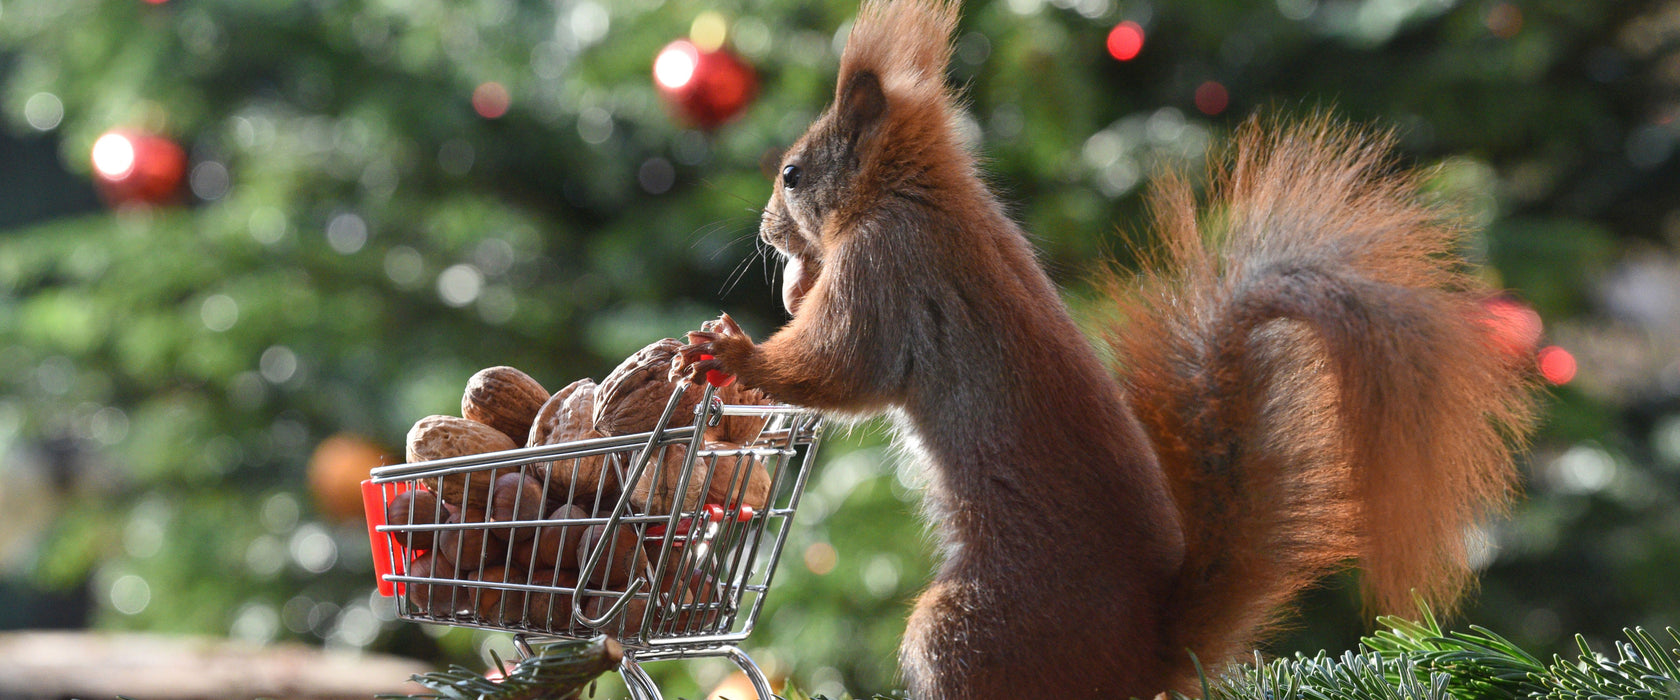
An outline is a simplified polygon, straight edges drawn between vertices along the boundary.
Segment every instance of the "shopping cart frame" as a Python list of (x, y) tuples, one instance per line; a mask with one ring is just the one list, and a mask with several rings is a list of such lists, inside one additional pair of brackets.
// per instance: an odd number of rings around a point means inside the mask
[[(363, 486), (377, 579), (383, 594), (397, 597), (398, 617), (411, 621), (511, 632), (520, 655), (530, 656), (532, 643), (590, 638), (602, 633), (616, 637), (625, 651), (619, 670), (633, 699), (660, 699), (660, 692), (641, 666), (644, 662), (701, 657), (725, 657), (742, 669), (762, 700), (773, 698), (763, 671), (737, 645), (750, 634), (762, 609), (822, 435), (822, 420), (814, 411), (783, 405), (732, 405), (721, 402), (715, 386), (705, 383), (691, 421), (677, 414), (690, 387), (686, 381), (676, 384), (653, 431), (376, 468)], [(610, 536), (580, 558), (576, 585), (560, 585), (554, 580), (481, 581), (415, 575), (407, 569), (417, 535), (454, 530), (480, 530), (603, 525), (609, 534), (630, 528), (650, 552), (648, 566), (620, 587), (591, 582), (593, 574), (612, 557)], [(561, 464), (597, 456), (619, 476), (622, 492), (609, 504), (597, 499), (592, 517), (561, 520), (546, 518), (484, 522), (401, 524), (385, 522), (385, 505), (400, 492), (421, 487), (426, 480), (455, 477), (471, 482), (476, 472), (507, 473), (540, 463)], [(667, 513), (641, 513), (632, 505), (631, 489), (648, 469), (679, 469), (675, 491), (682, 494), (695, 478), (713, 478), (719, 459), (764, 466), (770, 476), (769, 503), (758, 510), (742, 503), (679, 504)], [(766, 420), (756, 439), (732, 449), (707, 448), (704, 429), (729, 416), (756, 416)], [(472, 614), (453, 609), (441, 614), (413, 603), (403, 593), (406, 586), (431, 586), (474, 601)], [(502, 599), (501, 616), (478, 614), (478, 602), (492, 590)], [(539, 623), (529, 617), (540, 595), (549, 614)], [(746, 467), (733, 469), (742, 485), (731, 484), (731, 494), (744, 493)], [(695, 579), (706, 580), (697, 596), (685, 592)], [(673, 465), (670, 451), (680, 444), (686, 450)], [(508, 609), (507, 598), (521, 599), (523, 610)], [(596, 598), (597, 615), (586, 614), (589, 598)], [(560, 600), (564, 617), (552, 610)]]

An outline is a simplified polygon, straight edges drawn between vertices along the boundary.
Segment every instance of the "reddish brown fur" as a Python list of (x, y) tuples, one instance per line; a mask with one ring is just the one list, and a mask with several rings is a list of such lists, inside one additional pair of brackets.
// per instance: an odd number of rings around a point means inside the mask
[(1464, 545), (1464, 534), (1487, 509), (1505, 504), (1514, 489), (1511, 447), (1532, 422), (1528, 375), (1486, 342), (1480, 304), (1487, 291), (1457, 256), (1461, 227), (1419, 200), (1417, 176), (1393, 172), (1389, 142), (1318, 120), (1295, 126), (1246, 124), (1217, 180), (1209, 211), (1221, 212), (1222, 222), (1206, 231), (1197, 222), (1195, 201), (1183, 181), (1170, 181), (1157, 192), (1157, 225), (1167, 244), (1150, 272), (1136, 279), (1113, 277), (1111, 290), (1127, 319), (1110, 338), (1135, 407), (1151, 434), (1186, 523), (1187, 562), (1174, 607), (1180, 617), (1171, 648), (1193, 648), (1204, 659), (1225, 659), (1246, 649), (1297, 591), (1348, 561), (1358, 559), (1370, 607), (1382, 611), (1411, 611), (1414, 593), (1438, 609), (1450, 609), (1472, 582)]
[(777, 185), (760, 234), (789, 258), (793, 321), (759, 345), (729, 327), (695, 335), (683, 354), (696, 373), (719, 368), (785, 401), (853, 415), (892, 411), (905, 440), (928, 466), (927, 509), (946, 556), (911, 617), (900, 659), (914, 698), (1147, 697), (1165, 689), (1191, 690), (1190, 651), (1212, 664), (1242, 652), (1295, 592), (1354, 557), (1364, 564), (1375, 605), (1402, 608), (1413, 586), (1438, 605), (1455, 600), (1468, 581), (1460, 535), (1485, 504), (1501, 502), (1511, 488), (1506, 434), (1527, 424), (1521, 374), (1477, 349), (1475, 283), (1449, 257), (1459, 232), (1413, 201), (1414, 183), (1384, 174), (1387, 143), (1347, 134), (1323, 122), (1276, 131), (1248, 128), (1218, 189), (1221, 246), (1208, 249), (1189, 187), (1170, 183), (1155, 201), (1166, 242), (1159, 271), (1111, 285), (1125, 317), (1114, 342), (1126, 391), (1083, 338), (1022, 234), (983, 184), (951, 125), (958, 110), (943, 78), (958, 8), (947, 0), (866, 1), (843, 56), (835, 101), (783, 161), (799, 175)]

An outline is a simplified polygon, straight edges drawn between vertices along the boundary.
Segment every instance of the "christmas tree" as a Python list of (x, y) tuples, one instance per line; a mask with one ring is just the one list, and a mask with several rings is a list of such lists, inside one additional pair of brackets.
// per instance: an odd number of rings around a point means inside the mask
[[(417, 417), (454, 411), (465, 379), (482, 366), (514, 365), (553, 387), (606, 372), (630, 351), (728, 311), (759, 337), (781, 324), (774, 263), (753, 240), (767, 188), (759, 163), (797, 136), (827, 102), (853, 2), (298, 0), (0, 0), (0, 160), (0, 507), (0, 599), (70, 601), (70, 624), (321, 642), (481, 667), (506, 638), (462, 629), (437, 635), (396, 619), (374, 588), (354, 485), (373, 464), (400, 462), (400, 438)], [(1192, 161), (1253, 112), (1333, 110), (1354, 121), (1396, 127), (1412, 164), (1432, 169), (1440, 197), (1465, 208), (1478, 227), (1475, 254), (1548, 323), (1549, 375), (1562, 382), (1580, 357), (1582, 378), (1557, 389), (1553, 422), (1537, 450), (1527, 505), (1488, 535), (1486, 592), (1469, 614), (1535, 650), (1567, 647), (1567, 630), (1610, 638), (1624, 625), (1672, 623), (1680, 608), (1669, 590), (1680, 545), (1661, 524), (1679, 517), (1680, 399), (1675, 256), (1675, 75), (1671, 2), (1580, 3), (1575, 0), (1000, 1), (967, 3), (950, 79), (968, 95), (968, 127), (992, 179), (1077, 307), (1091, 304), (1085, 276), (1142, 235), (1140, 194), (1152, 170)], [(814, 477), (751, 651), (768, 670), (820, 693), (889, 689), (902, 619), (930, 564), (915, 516), (915, 490), (874, 428), (839, 436)], [(1350, 592), (1333, 587), (1308, 606), (1316, 620), (1279, 648), (1351, 649), (1361, 629)], [(710, 688), (722, 666), (654, 668), (672, 695)], [(0, 627), (66, 623), (1, 611)]]

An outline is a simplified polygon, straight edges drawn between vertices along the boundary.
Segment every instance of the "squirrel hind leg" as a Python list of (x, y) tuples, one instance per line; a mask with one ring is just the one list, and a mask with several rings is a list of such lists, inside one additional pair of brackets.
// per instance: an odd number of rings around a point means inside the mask
[(1158, 601), (1130, 592), (1100, 589), (1096, 584), (1025, 586), (1001, 589), (996, 583), (942, 578), (935, 580), (919, 598), (910, 617), (900, 651), (900, 666), (911, 697), (920, 700), (1014, 700), (1025, 690), (1044, 697), (1151, 697), (1161, 692), (1164, 664)]

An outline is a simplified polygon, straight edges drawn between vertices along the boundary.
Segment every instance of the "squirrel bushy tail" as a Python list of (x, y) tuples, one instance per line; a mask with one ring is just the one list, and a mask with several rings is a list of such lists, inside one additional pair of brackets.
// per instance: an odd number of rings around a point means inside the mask
[(1162, 246), (1139, 275), (1111, 278), (1122, 316), (1109, 338), (1129, 401), (1146, 427), (1179, 507), (1186, 543), (1185, 561), (1168, 615), (1167, 663), (1187, 682), (1195, 677), (1188, 651), (1210, 664), (1248, 651), (1301, 589), (1357, 560), (1368, 606), (1379, 611), (1415, 612), (1414, 594), (1437, 609), (1450, 609), (1474, 579), (1466, 560), (1466, 535), (1479, 517), (1506, 504), (1516, 481), (1511, 454), (1532, 423), (1530, 373), (1490, 346), (1481, 303), (1490, 292), (1461, 260), (1462, 226), (1421, 200), (1419, 175), (1400, 172), (1391, 158), (1391, 141), (1319, 117), (1293, 126), (1252, 120), (1240, 130), (1225, 161), (1215, 161), (1210, 200), (1200, 205), (1187, 182), (1171, 177), (1157, 184), (1152, 202)]

